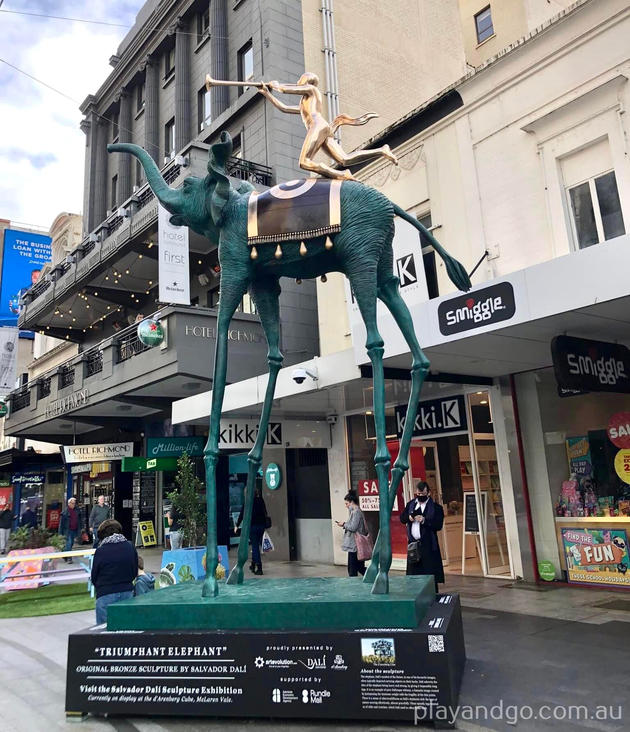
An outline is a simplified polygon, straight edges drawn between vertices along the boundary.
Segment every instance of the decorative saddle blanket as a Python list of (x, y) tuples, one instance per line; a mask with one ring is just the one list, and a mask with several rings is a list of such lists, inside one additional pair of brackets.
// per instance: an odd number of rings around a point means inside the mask
[(281, 184), (261, 193), (252, 191), (248, 203), (248, 244), (251, 246), (259, 243), (309, 239), (341, 231), (340, 193), (342, 181), (313, 178), (294, 180)]

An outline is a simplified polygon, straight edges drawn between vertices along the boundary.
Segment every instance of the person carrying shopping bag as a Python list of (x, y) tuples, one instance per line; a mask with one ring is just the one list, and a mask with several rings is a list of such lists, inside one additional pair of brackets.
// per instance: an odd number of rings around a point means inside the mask
[(344, 522), (336, 521), (335, 523), (340, 527), (344, 529), (344, 533), (341, 548), (348, 553), (348, 575), (353, 578), (359, 574), (364, 575), (366, 570), (365, 565), (365, 559), (359, 559), (358, 554), (357, 537), (360, 533), (362, 539), (369, 536), (365, 519), (358, 505), (358, 497), (355, 491), (349, 491), (343, 499), (348, 510), (348, 519)]

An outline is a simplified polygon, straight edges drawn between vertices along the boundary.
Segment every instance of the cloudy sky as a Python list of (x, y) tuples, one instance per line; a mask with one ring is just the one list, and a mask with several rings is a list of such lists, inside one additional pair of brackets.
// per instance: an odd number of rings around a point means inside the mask
[[(134, 21), (143, 0), (4, 0), (0, 6), (0, 97), (0, 218), (48, 228), (58, 214), (64, 211), (81, 214), (85, 139), (79, 127), (82, 117), (78, 107), (87, 95), (96, 91), (112, 69), (107, 62)], [(119, 27), (21, 15), (3, 11), (13, 11), (101, 21), (124, 25)], [(58, 94), (10, 67), (7, 62), (67, 95)]]

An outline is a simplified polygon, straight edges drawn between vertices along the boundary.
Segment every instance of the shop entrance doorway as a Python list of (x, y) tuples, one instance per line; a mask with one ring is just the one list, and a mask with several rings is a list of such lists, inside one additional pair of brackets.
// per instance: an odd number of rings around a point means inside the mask
[(445, 572), (481, 576), (511, 576), (509, 557), (496, 445), (490, 403), (490, 391), (477, 391), (464, 394), (469, 428), (466, 433), (426, 439), (413, 438), (410, 452), (410, 468), (404, 478), (401, 498), (404, 505), (412, 499), (415, 485), (423, 479), (430, 485), (432, 499), (443, 506), (445, 517), (443, 529), (438, 536)]

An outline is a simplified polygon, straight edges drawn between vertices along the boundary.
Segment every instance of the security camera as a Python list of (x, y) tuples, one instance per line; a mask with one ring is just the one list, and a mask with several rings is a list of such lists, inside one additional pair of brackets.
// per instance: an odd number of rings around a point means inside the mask
[(331, 414), (333, 415), (327, 415), (326, 420), (328, 424), (333, 425), (337, 424), (338, 418), (339, 417), (335, 414)]
[(313, 372), (309, 370), (302, 368), (297, 368), (292, 371), (292, 379), (298, 384), (303, 384), (307, 377), (309, 377), (315, 381), (319, 378), (317, 372)]

